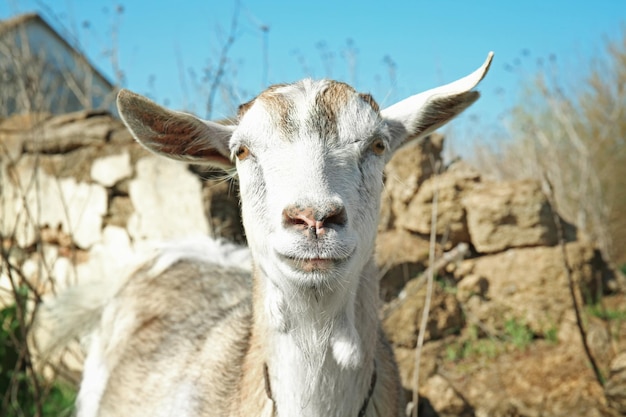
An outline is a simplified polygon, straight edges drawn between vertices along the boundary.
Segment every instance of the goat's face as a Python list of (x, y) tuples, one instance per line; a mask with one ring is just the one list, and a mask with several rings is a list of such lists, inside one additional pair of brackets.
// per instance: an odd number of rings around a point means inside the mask
[(296, 285), (332, 287), (336, 285), (347, 286), (341, 279), (352, 275), (348, 271), (359, 271), (371, 255), (376, 231), (384, 162), (390, 148), (390, 133), (372, 97), (358, 93), (342, 82), (305, 80), (295, 84), (273, 87), (241, 108), (239, 124), (230, 141), (230, 151), (236, 161), (241, 191), (244, 226), (258, 264), (265, 269), (269, 277), (289, 277)]
[(346, 288), (357, 280), (360, 269), (371, 254), (375, 237), (384, 163), (406, 140), (420, 138), (449, 121), (474, 102), (479, 96), (473, 89), (486, 73), (492, 58), (491, 53), (484, 64), (472, 74), (452, 83), (408, 98), (380, 112), (370, 96), (357, 93), (345, 84), (329, 81), (304, 81), (294, 84), (273, 87), (240, 108), (240, 120), (238, 126), (226, 126), (200, 120), (191, 115), (167, 110), (142, 97), (127, 91), (119, 92), (118, 103), (119, 113), (137, 140), (152, 151), (175, 159), (230, 168), (234, 160), (240, 181), (245, 229), (258, 267), (270, 278), (289, 277), (274, 284), (281, 285), (286, 283), (324, 288)]

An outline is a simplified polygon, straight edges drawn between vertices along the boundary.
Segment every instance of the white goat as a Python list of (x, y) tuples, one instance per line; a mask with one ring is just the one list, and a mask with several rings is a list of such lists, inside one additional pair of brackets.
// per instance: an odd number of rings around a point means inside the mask
[[(252, 256), (252, 272), (237, 268), (236, 262), (222, 257), (237, 251), (213, 241), (205, 249), (165, 249), (107, 293), (100, 302), (66, 312), (59, 335), (79, 332), (81, 321), (93, 328), (77, 407), (79, 416), (243, 416), (322, 417), (402, 416), (404, 398), (392, 352), (382, 332), (378, 316), (379, 286), (373, 255), (385, 163), (403, 143), (423, 137), (461, 113), (480, 96), (473, 89), (487, 72), (493, 54), (473, 74), (452, 83), (411, 97), (381, 111), (370, 95), (357, 93), (346, 84), (327, 80), (273, 86), (240, 108), (238, 125), (225, 126), (166, 109), (125, 89), (118, 96), (119, 113), (136, 139), (151, 151), (178, 160), (236, 169), (240, 186), (243, 221)], [(73, 291), (80, 298), (93, 300), (93, 286)], [(71, 292), (54, 309), (69, 309)]]

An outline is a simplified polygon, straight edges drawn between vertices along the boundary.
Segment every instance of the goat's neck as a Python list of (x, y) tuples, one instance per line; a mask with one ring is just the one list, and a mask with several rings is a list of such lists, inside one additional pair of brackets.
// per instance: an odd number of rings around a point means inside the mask
[[(354, 279), (354, 288), (344, 288), (342, 292), (321, 292), (317, 289), (291, 288), (289, 293), (273, 284), (276, 280), (271, 280), (258, 269), (255, 274), (254, 317), (250, 356), (255, 358), (245, 366), (256, 366), (257, 383), (269, 383), (276, 413), (280, 416), (357, 416), (370, 387), (374, 370), (379, 325), (377, 316), (378, 300), (378, 284), (375, 267), (371, 261)], [(257, 381), (267, 365), (266, 381)]]

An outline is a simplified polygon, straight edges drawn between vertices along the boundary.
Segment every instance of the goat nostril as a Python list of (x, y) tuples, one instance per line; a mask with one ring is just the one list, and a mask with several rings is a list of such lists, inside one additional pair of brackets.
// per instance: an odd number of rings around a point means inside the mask
[(340, 207), (335, 209), (326, 216), (321, 222), (325, 225), (331, 225), (342, 226), (346, 224), (347, 220), (347, 215), (345, 209), (342, 207)]
[(283, 223), (286, 227), (290, 226), (304, 229), (308, 229), (310, 227), (315, 227), (316, 222), (313, 217), (313, 211), (309, 209), (302, 210), (294, 206), (290, 206), (283, 210)]
[(300, 225), (307, 226), (308, 228), (308, 223), (307, 221), (303, 219), (298, 217), (292, 218), (290, 216), (289, 220), (289, 224), (290, 223), (293, 225)]

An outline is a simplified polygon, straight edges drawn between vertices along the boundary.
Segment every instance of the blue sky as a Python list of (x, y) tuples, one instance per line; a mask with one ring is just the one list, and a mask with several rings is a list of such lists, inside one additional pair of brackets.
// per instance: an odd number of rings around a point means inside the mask
[[(462, 152), (467, 143), (477, 137), (501, 132), (508, 110), (517, 99), (523, 80), (535, 74), (538, 60), (557, 62), (560, 74), (573, 82), (582, 74), (589, 61), (600, 54), (607, 39), (618, 39), (626, 30), (626, 2), (622, 0), (582, 1), (578, 0), (474, 1), (462, 0), (398, 1), (388, 0), (349, 2), (322, 0), (311, 2), (275, 0), (264, 1), (240, 0), (237, 37), (229, 54), (230, 62), (228, 81), (236, 86), (241, 102), (250, 99), (268, 84), (293, 81), (307, 76), (337, 78), (351, 83), (360, 90), (372, 92), (383, 107), (410, 95), (463, 76), (481, 64), (489, 51), (495, 51), (495, 59), (490, 73), (480, 87), (482, 99), (446, 130), (455, 148)], [(172, 108), (192, 110), (201, 116), (205, 115), (206, 92), (193, 83), (192, 71), (200, 80), (203, 68), (216, 64), (231, 23), (236, 2), (229, 0), (182, 1), (34, 0), (6, 0), (0, 3), (0, 20), (26, 11), (38, 11), (56, 28), (78, 42), (91, 61), (111, 79), (116, 79), (108, 49), (117, 49), (125, 87), (150, 96)], [(228, 116), (233, 105), (220, 104), (218, 98), (214, 117)], [(123, 13), (115, 13), (119, 4), (123, 5)]]

